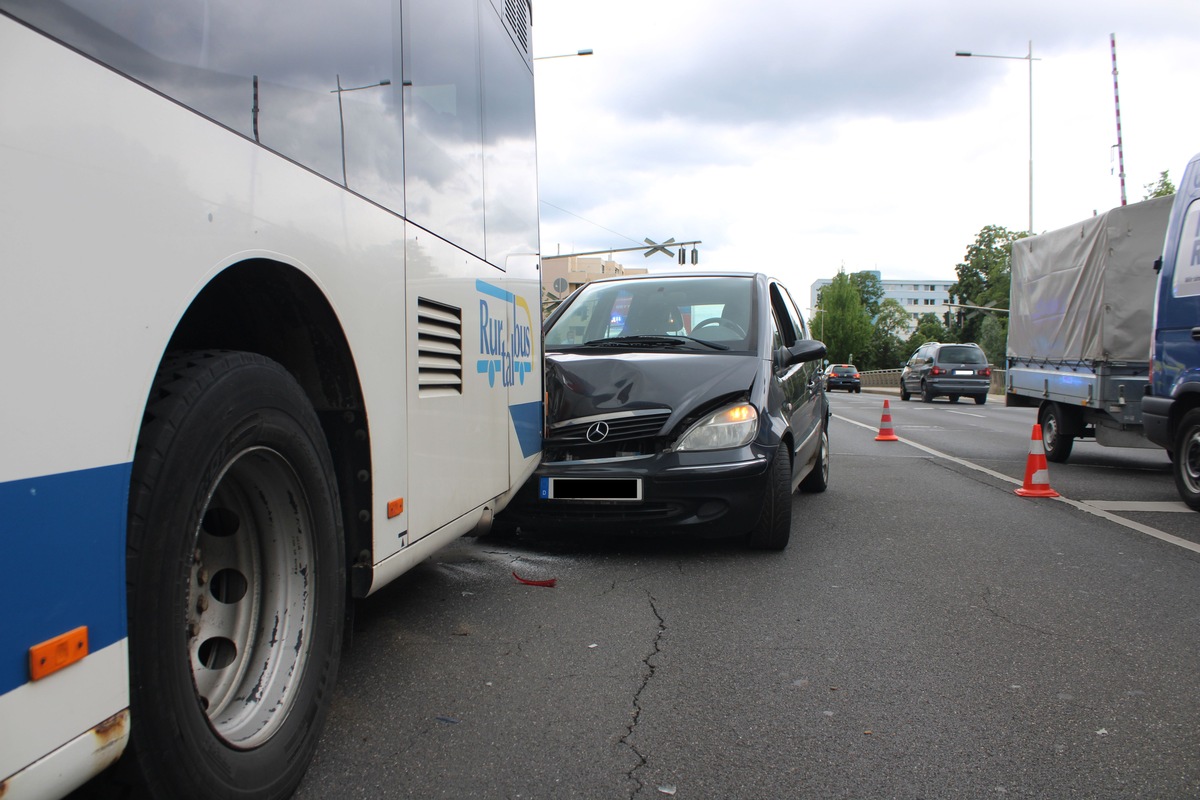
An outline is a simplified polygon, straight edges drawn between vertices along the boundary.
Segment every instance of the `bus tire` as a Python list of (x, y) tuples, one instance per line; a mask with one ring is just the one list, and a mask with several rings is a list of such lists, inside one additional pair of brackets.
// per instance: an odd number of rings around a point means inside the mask
[(281, 365), (253, 353), (218, 351), (168, 356), (160, 368), (148, 404), (132, 467), (127, 553), (131, 727), (130, 764), (125, 768), (155, 798), (285, 798), (294, 792), (315, 750), (332, 697), (340, 654), (346, 592), (342, 519), (334, 467), (320, 423), (302, 388)]

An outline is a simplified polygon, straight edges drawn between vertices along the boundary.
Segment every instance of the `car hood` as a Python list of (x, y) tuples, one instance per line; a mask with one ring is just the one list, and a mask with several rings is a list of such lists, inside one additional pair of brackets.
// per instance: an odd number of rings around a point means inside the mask
[(667, 427), (671, 427), (682, 417), (718, 398), (749, 391), (762, 364), (753, 354), (687, 353), (624, 353), (610, 355), (570, 353), (547, 353), (546, 360), (547, 424), (624, 411), (667, 407), (673, 411)]

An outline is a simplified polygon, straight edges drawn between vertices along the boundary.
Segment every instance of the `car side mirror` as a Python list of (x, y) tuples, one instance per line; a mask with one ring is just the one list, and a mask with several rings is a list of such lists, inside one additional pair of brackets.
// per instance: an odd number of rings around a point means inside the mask
[(781, 366), (785, 367), (801, 363), (813, 361), (824, 358), (828, 350), (823, 342), (811, 339), (799, 340), (789, 347), (782, 348), (778, 355)]

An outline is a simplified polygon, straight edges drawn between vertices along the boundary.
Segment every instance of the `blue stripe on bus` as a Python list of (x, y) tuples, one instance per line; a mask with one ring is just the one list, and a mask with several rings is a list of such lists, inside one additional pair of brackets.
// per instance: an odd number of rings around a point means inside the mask
[(125, 533), (131, 464), (112, 466), (0, 483), (0, 610), (0, 695), (29, 681), (28, 648), (80, 626), (88, 627), (89, 652), (95, 652), (126, 637), (125, 596)]
[(479, 292), (506, 302), (511, 303), (515, 301), (515, 295), (508, 291), (488, 283), (478, 278), (476, 284), (476, 288)]
[(538, 453), (542, 446), (542, 401), (528, 402), (509, 406), (510, 414), (524, 458), (528, 458)]

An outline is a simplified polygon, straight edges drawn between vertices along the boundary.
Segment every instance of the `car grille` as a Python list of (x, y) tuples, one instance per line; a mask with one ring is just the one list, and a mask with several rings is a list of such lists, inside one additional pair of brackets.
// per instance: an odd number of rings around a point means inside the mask
[(549, 440), (559, 445), (590, 444), (587, 434), (594, 424), (600, 422), (608, 425), (608, 434), (601, 440), (605, 443), (650, 438), (659, 434), (670, 415), (670, 409), (651, 409), (651, 410), (627, 412), (608, 416), (595, 416), (551, 424), (549, 432)]

